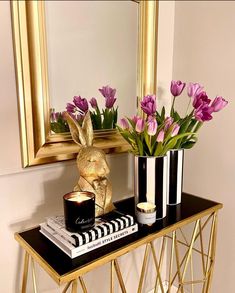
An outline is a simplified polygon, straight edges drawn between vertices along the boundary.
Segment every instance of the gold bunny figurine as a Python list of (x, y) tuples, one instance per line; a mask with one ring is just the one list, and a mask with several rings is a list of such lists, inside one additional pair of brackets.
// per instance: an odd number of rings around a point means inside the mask
[(82, 127), (66, 112), (66, 118), (69, 125), (70, 131), (74, 142), (78, 144), (79, 148), (79, 152), (77, 158), (77, 165), (80, 176), (77, 184), (74, 188), (74, 191), (89, 191), (95, 194), (96, 209), (95, 213), (96, 217), (109, 212), (115, 208), (112, 202), (112, 189), (111, 184), (107, 178), (110, 171), (107, 163), (105, 154), (102, 150), (98, 148), (93, 146), (93, 129), (89, 111), (87, 113), (83, 121)]

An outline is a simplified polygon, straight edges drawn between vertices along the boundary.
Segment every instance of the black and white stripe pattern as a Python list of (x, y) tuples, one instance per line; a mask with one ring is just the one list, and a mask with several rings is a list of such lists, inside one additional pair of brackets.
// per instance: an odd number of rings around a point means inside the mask
[(167, 185), (167, 156), (159, 157), (141, 157), (135, 156), (135, 176), (134, 189), (136, 201), (136, 204), (140, 202), (150, 202), (156, 205), (157, 219), (165, 218), (166, 214), (166, 207)]
[(181, 203), (181, 199), (183, 180), (183, 167), (184, 155), (184, 151), (185, 150), (182, 149), (178, 150), (172, 150), (168, 151), (167, 155), (168, 159), (168, 179), (167, 204), (169, 205), (173, 205)]
[(75, 247), (80, 246), (105, 236), (121, 230), (130, 226), (134, 224), (134, 219), (132, 216), (128, 215), (124, 215), (119, 218), (114, 219), (98, 225), (86, 232), (73, 234), (71, 236), (75, 241)]

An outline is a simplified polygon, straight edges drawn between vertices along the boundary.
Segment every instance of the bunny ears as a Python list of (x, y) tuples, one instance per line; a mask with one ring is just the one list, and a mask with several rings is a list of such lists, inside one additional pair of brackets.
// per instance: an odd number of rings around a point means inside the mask
[(71, 116), (70, 116), (68, 112), (65, 112), (65, 116), (68, 123), (70, 129), (71, 135), (75, 143), (77, 143), (80, 147), (84, 146), (82, 147), (92, 146), (93, 140), (93, 130), (92, 123), (90, 115), (90, 112), (88, 111), (85, 116), (81, 127), (75, 119)]

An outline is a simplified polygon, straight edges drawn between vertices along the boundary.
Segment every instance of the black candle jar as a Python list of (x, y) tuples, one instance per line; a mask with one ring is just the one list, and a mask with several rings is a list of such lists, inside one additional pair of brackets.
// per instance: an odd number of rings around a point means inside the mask
[(90, 229), (94, 226), (95, 218), (95, 195), (94, 193), (83, 191), (85, 192), (73, 192), (63, 195), (64, 203), (64, 209), (65, 225), (67, 230), (71, 232), (82, 232)]

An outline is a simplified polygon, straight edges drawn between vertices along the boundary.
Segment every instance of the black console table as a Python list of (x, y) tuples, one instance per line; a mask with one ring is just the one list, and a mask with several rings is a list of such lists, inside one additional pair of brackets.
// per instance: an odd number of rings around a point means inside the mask
[[(186, 287), (192, 289), (200, 284), (202, 293), (210, 292), (215, 257), (217, 222), (217, 211), (222, 208), (222, 204), (184, 193), (182, 196), (182, 203), (175, 206), (168, 206), (167, 217), (158, 221), (152, 227), (140, 227), (138, 232), (78, 257), (74, 259), (70, 258), (40, 233), (38, 227), (21, 232), (15, 234), (15, 238), (25, 251), (24, 268), (22, 284), (22, 293), (26, 292), (29, 261), (31, 258), (32, 264), (34, 292), (37, 292), (34, 265), (35, 260), (59, 285), (65, 284), (63, 292), (66, 292), (71, 287), (73, 293), (78, 291), (78, 281), (84, 293), (87, 289), (83, 277), (84, 274), (106, 263), (110, 263), (110, 292), (114, 291), (114, 273), (116, 272), (118, 282), (122, 291), (127, 293), (122, 276), (121, 269), (118, 263), (118, 257), (130, 252), (143, 245), (145, 246), (145, 251), (142, 264), (137, 293), (142, 292), (149, 257), (153, 257), (156, 278), (154, 286), (156, 292), (169, 292), (173, 286), (178, 288), (177, 292), (185, 292)], [(114, 204), (119, 210), (130, 214), (134, 214), (134, 198), (129, 198)], [(193, 260), (195, 254), (198, 259), (196, 264), (201, 266), (194, 269), (201, 272), (201, 278), (195, 279), (193, 272)], [(163, 259), (167, 252), (168, 272), (167, 276), (163, 276), (161, 271)], [(156, 251), (154, 243), (155, 239), (160, 239), (161, 243), (160, 251)], [(184, 227), (190, 225), (185, 234)], [(168, 242), (168, 250), (165, 249)]]

